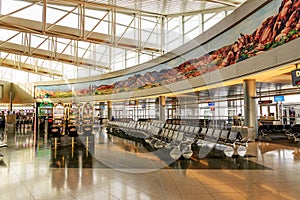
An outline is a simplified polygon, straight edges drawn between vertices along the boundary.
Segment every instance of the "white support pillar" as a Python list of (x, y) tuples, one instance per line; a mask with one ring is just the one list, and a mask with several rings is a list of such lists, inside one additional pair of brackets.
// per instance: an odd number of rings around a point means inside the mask
[(107, 106), (108, 110), (107, 113), (108, 111), (107, 115), (109, 116), (107, 116), (109, 121), (110, 120), (112, 119), (112, 102), (111, 101), (107, 101)]
[(165, 117), (165, 104), (166, 106), (165, 96), (160, 96), (159, 99), (159, 120), (164, 122), (166, 120)]
[(244, 109), (244, 114), (245, 118), (244, 125), (250, 128), (253, 128), (255, 132), (255, 134), (253, 135), (247, 135), (253, 139), (257, 139), (258, 126), (257, 119), (257, 106), (255, 98), (256, 94), (256, 80), (254, 79), (247, 79), (243, 81)]

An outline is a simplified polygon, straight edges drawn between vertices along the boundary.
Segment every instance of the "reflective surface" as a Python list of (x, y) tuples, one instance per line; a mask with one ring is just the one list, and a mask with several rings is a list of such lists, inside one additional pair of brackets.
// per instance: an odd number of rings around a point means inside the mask
[[(136, 199), (226, 199), (300, 199), (300, 170), (299, 149), (297, 145), (293, 146), (282, 145), (274, 143), (260, 142), (250, 143), (247, 155), (243, 158), (238, 157), (226, 158), (214, 153), (204, 159), (180, 160), (162, 168), (149, 167), (151, 171), (142, 169), (142, 164), (136, 168), (129, 168), (146, 158), (156, 167), (161, 165), (158, 154), (149, 154), (144, 147), (134, 142), (109, 137), (104, 133), (97, 133), (95, 137), (94, 155), (87, 151), (84, 146), (77, 146), (72, 150), (71, 146), (59, 147), (55, 150), (45, 138), (40, 136), (35, 149), (30, 143), (30, 138), (22, 143), (18, 135), (7, 135), (9, 147), (0, 149), (0, 152), (4, 154), (4, 158), (0, 165), (0, 199)], [(119, 158), (122, 165), (127, 159), (127, 167), (112, 168), (108, 163), (118, 163)], [(112, 155), (119, 153), (109, 161), (104, 155), (110, 151)]]

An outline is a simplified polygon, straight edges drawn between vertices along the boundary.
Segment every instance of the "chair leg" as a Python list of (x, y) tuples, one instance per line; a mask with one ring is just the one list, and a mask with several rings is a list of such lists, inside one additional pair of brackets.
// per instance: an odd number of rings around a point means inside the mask
[(74, 158), (74, 148), (73, 147), (71, 152), (72, 154), (72, 158)]
[(71, 144), (73, 149), (74, 147), (74, 137), (70, 138), (72, 139)]
[(57, 137), (55, 137), (54, 140), (54, 147), (56, 150), (57, 146)]
[(86, 136), (86, 149), (88, 149), (89, 145), (89, 136)]

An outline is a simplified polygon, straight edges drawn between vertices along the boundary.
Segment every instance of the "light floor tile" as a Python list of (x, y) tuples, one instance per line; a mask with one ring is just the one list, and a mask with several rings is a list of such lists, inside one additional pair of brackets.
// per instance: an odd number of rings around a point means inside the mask
[[(15, 187), (13, 191), (12, 189), (7, 190), (3, 189), (0, 194), (0, 199), (14, 200), (15, 199), (26, 199), (30, 200), (35, 198), (34, 197), (25, 187), (20, 185), (20, 186)], [(9, 186), (4, 187), (7, 189), (8, 187)], [(13, 187), (12, 185), (11, 187)]]
[(203, 193), (199, 194), (188, 194), (182, 195), (182, 199), (185, 200), (199, 200), (197, 199), (202, 200), (214, 200), (216, 199), (212, 196), (214, 195)]
[[(243, 194), (244, 197), (250, 200), (252, 199), (259, 200), (273, 200), (286, 199), (286, 198), (281, 198), (278, 194), (274, 193), (264, 192), (255, 192), (251, 193)], [(290, 200), (292, 199), (288, 198), (287, 199), (291, 199)]]
[(227, 193), (212, 193), (212, 197), (213, 195), (214, 199), (219, 200), (244, 200), (248, 199), (246, 198), (242, 195), (239, 193), (229, 193), (225, 192)]
[(232, 187), (233, 186), (222, 184), (218, 184), (214, 185), (206, 185), (204, 186), (209, 192), (213, 194), (214, 193), (233, 193), (238, 191), (236, 190)]
[(200, 185), (196, 185), (192, 186), (179, 186), (177, 187), (179, 192), (180, 192), (181, 195), (194, 194), (196, 194), (209, 193), (207, 189), (204, 186)]
[(127, 185), (123, 185), (121, 186), (110, 188), (105, 188), (102, 190), (113, 196), (120, 199), (127, 198), (125, 197), (141, 192), (139, 191), (138, 190)]
[[(265, 200), (285, 200), (300, 199), (300, 160), (294, 157), (294, 152), (299, 151), (300, 147), (294, 148), (287, 148), (281, 145), (272, 145), (272, 149), (266, 150), (270, 145), (263, 144), (264, 149), (264, 153), (256, 150), (262, 148), (261, 144), (257, 142), (253, 142), (251, 146), (252, 152), (258, 154), (252, 157), (246, 158), (249, 163), (251, 162), (271, 168), (269, 169), (229, 169), (227, 164), (224, 169), (158, 169), (153, 171), (141, 170), (128, 170), (94, 167), (93, 166), (86, 168), (81, 167), (75, 168), (69, 168), (62, 164), (62, 160), (56, 159), (56, 163), (58, 167), (54, 168), (51, 164), (52, 160), (51, 155), (39, 156), (36, 155), (36, 149), (31, 148), (17, 149), (12, 148), (2, 149), (1, 153), (5, 154), (4, 162), (0, 164), (0, 199), (18, 200), (29, 199), (27, 200), (78, 199), (104, 199), (121, 200), (125, 199), (134, 200), (186, 200), (190, 199), (195, 200), (218, 200), (235, 199), (242, 200), (246, 199)], [(48, 145), (42, 150), (46, 152), (53, 151)], [(67, 159), (69, 155), (66, 154), (63, 159)], [(90, 164), (97, 160), (90, 160)], [(75, 167), (79, 163), (72, 163)], [(85, 157), (85, 151), (81, 156)], [(234, 162), (231, 165), (236, 166)]]
[(84, 194), (80, 195), (80, 194), (76, 196), (76, 199), (83, 200), (91, 200), (95, 199), (108, 200), (118, 200), (117, 198), (112, 195), (107, 193), (108, 192), (100, 191), (94, 191), (96, 192), (92, 192), (88, 194)]
[(72, 195), (66, 192), (51, 192), (49, 193), (45, 193), (41, 195), (35, 195), (35, 199), (40, 200), (48, 200), (59, 199), (70, 200), (74, 200), (77, 198)]

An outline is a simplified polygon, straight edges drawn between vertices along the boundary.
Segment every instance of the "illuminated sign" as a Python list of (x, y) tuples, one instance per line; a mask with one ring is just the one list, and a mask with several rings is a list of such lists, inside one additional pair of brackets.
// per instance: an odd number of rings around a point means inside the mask
[(281, 102), (285, 101), (284, 96), (274, 96), (274, 102)]
[(257, 104), (271, 104), (272, 102), (272, 100), (262, 100), (257, 102), (259, 103)]
[(215, 106), (215, 103), (213, 102), (208, 102), (208, 106), (213, 107), (211, 106)]
[(296, 69), (298, 70), (295, 70), (291, 72), (292, 76), (292, 82), (293, 86), (299, 86), (300, 84), (300, 69)]
[(135, 100), (129, 100), (128, 106), (129, 105), (137, 105), (137, 101)]

